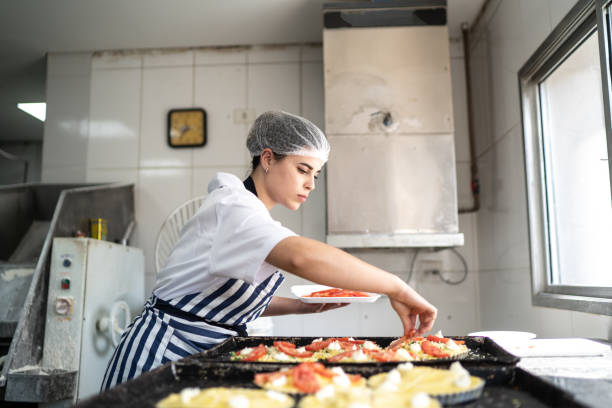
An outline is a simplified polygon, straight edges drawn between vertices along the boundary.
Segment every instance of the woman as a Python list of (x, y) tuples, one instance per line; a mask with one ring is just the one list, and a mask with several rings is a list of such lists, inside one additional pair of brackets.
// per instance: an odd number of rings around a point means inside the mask
[(258, 116), (249, 133), (246, 144), (252, 157), (252, 173), (244, 182), (227, 173), (218, 173), (208, 186), (208, 196), (196, 214), (185, 226), (177, 243), (159, 276), (152, 296), (147, 302), (143, 311), (128, 327), (107, 368), (101, 389), (107, 389), (167, 362), (206, 350), (232, 336), (246, 336), (246, 323), (262, 316), (320, 312), (345, 305), (339, 304), (307, 304), (298, 300), (273, 296), (283, 279), (280, 269), (317, 283), (331, 286), (386, 294), (402, 322), (405, 335), (413, 331), (419, 318), (418, 334), (430, 331), (436, 316), (437, 310), (398, 277), (366, 263), (334, 247), (297, 235), (271, 218), (269, 211), (276, 203), (296, 211), (315, 188), (315, 181), (328, 156), (330, 148), (322, 131), (306, 119), (283, 112), (271, 111)]

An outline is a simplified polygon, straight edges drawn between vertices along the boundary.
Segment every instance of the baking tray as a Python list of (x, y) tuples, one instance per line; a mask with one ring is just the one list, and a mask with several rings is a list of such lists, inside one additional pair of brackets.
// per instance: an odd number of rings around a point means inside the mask
[[(472, 336), (446, 336), (458, 340), (463, 340), (470, 350), (467, 356), (462, 358), (449, 358), (440, 360), (420, 361), (413, 361), (414, 364), (436, 366), (449, 361), (460, 361), (463, 366), (515, 365), (520, 359), (507, 351), (488, 337)], [(250, 336), (248, 337), (232, 337), (207, 351), (197, 355), (204, 361), (230, 362), (234, 364), (264, 365), (277, 364), (292, 365), (296, 362), (275, 363), (263, 362), (253, 362), (231, 361), (230, 351), (237, 351), (245, 347), (253, 347), (262, 343), (267, 346), (272, 346), (274, 341), (287, 341), (293, 343), (298, 347), (309, 344), (318, 337), (262, 337)], [(344, 366), (349, 365), (372, 366), (394, 366), (398, 362), (366, 362), (362, 363), (346, 362), (331, 363), (325, 362), (327, 364)], [(396, 337), (358, 337), (354, 339), (365, 340), (370, 340), (382, 347), (388, 346)]]
[[(286, 365), (271, 363), (260, 369), (253, 366), (240, 365), (224, 362), (204, 362), (191, 356), (175, 362), (168, 363), (131, 381), (120, 385), (97, 396), (78, 402), (76, 406), (86, 408), (105, 408), (111, 406), (117, 408), (154, 407), (157, 402), (174, 392), (178, 392), (187, 387), (206, 388), (220, 386), (256, 388), (252, 382), (255, 372), (277, 371)], [(459, 406), (474, 408), (534, 408), (553, 407), (588, 408), (574, 399), (572, 395), (552, 384), (515, 366), (507, 365), (500, 365), (495, 367), (476, 367), (468, 368), (471, 374), (485, 379), (486, 383), (482, 396), (477, 400)], [(344, 369), (349, 373), (358, 373), (367, 377), (385, 371), (385, 367), (352, 366)], [(295, 396), (296, 406), (301, 396)]]

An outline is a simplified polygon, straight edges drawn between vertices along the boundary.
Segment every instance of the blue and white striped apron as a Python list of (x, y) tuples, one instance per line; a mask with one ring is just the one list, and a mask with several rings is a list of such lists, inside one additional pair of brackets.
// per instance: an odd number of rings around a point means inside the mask
[(207, 350), (232, 336), (246, 335), (246, 323), (255, 319), (261, 315), (271, 301), (273, 295), (285, 278), (277, 271), (256, 286), (241, 280), (229, 279), (206, 291), (188, 295), (167, 301), (162, 300), (153, 295), (148, 300), (142, 312), (127, 328), (108, 365), (101, 387), (102, 391), (129, 380), (168, 362)]

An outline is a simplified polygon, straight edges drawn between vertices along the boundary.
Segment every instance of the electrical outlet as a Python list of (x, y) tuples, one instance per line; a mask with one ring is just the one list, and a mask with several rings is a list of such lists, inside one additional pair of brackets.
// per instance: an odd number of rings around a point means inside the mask
[(441, 271), (443, 267), (443, 262), (440, 260), (428, 259), (424, 259), (419, 261), (418, 265), (418, 269), (424, 272), (425, 273), (432, 273)]

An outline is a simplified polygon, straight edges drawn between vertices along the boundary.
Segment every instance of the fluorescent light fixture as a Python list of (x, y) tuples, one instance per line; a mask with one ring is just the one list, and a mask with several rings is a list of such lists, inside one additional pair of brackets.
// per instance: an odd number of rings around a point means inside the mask
[(17, 106), (18, 108), (27, 113), (44, 122), (46, 117), (46, 103), (18, 103)]

